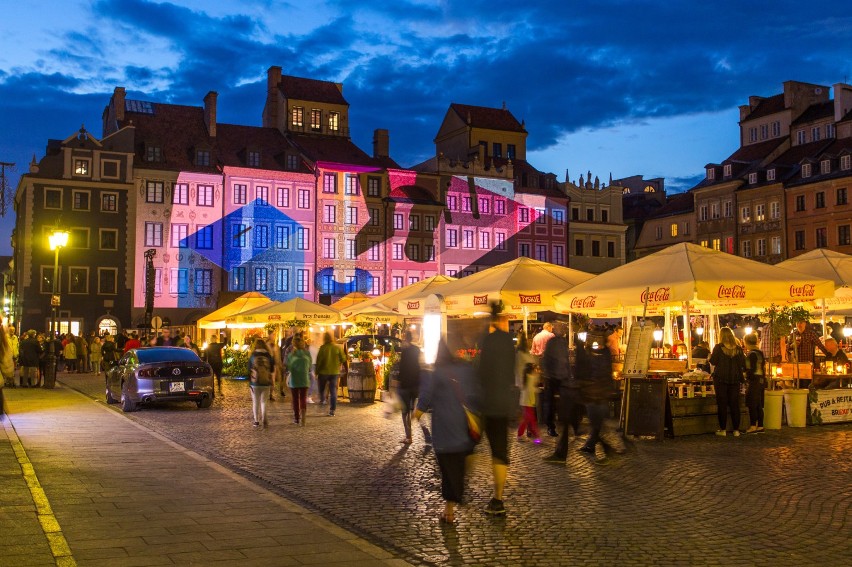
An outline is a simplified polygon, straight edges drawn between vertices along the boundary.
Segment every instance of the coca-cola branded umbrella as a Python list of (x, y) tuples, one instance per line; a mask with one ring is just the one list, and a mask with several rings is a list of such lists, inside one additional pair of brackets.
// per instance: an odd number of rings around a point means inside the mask
[(813, 307), (823, 310), (823, 314), (836, 314), (847, 315), (852, 314), (852, 256), (827, 249), (817, 249), (781, 262), (776, 266), (785, 268), (813, 276), (832, 280), (835, 284), (835, 292), (833, 296), (818, 300), (809, 304)]

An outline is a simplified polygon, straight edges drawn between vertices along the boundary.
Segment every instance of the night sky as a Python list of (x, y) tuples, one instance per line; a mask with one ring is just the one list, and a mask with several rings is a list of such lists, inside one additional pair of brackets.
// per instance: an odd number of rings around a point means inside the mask
[[(665, 178), (669, 191), (687, 190), (703, 176), (705, 163), (724, 160), (738, 145), (738, 105), (746, 104), (749, 95), (770, 96), (781, 92), (784, 80), (795, 80), (827, 85), (849, 81), (852, 70), (852, 15), (834, 2), (764, 1), (595, 1), (538, 0), (524, 3), (492, 1), (363, 1), (189, 0), (171, 3), (140, 0), (60, 0), (15, 2), (3, 0), (0, 22), (0, 161), (18, 163), (7, 179), (12, 192), (34, 154), (42, 158), (48, 138), (64, 139), (83, 125), (97, 137), (101, 137), (101, 114), (115, 86), (125, 86), (129, 98), (200, 106), (207, 91), (218, 91), (218, 121), (260, 126), (268, 66), (279, 65), (288, 74), (345, 83), (353, 141), (370, 154), (373, 129), (390, 129), (392, 157), (404, 167), (418, 163), (434, 154), (433, 139), (451, 102), (507, 108), (527, 126), (528, 159), (538, 168), (574, 180), (589, 170), (603, 180), (637, 174)], [(0, 254), (11, 254), (9, 239), (14, 220), (11, 208), (0, 222)]]

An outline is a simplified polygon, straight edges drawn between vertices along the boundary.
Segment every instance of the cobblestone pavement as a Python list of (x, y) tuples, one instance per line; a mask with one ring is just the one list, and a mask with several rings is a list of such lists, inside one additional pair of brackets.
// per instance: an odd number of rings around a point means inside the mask
[[(162, 405), (127, 414), (128, 418), (251, 478), (415, 564), (524, 565), (744, 565), (789, 566), (847, 564), (850, 556), (852, 424), (790, 429), (738, 437), (694, 436), (660, 442), (642, 441), (631, 444), (626, 455), (613, 457), (599, 465), (576, 451), (580, 442), (573, 441), (567, 465), (542, 462), (555, 442), (547, 437), (540, 446), (510, 441), (511, 465), (505, 496), (507, 518), (489, 518), (482, 511), (490, 496), (491, 478), (486, 446), (478, 446), (469, 478), (468, 502), (457, 511), (457, 527), (441, 527), (436, 518), (441, 507), (439, 474), (433, 456), (419, 431), (412, 446), (399, 445), (402, 433), (398, 414), (387, 420), (382, 402), (371, 405), (340, 404), (336, 417), (328, 417), (309, 404), (306, 428), (294, 426), (289, 400), (270, 403), (269, 430), (253, 430), (247, 383), (226, 380), (225, 393), (209, 410), (198, 410), (194, 404)], [(103, 402), (102, 379), (84, 375), (60, 375), (59, 380)]]

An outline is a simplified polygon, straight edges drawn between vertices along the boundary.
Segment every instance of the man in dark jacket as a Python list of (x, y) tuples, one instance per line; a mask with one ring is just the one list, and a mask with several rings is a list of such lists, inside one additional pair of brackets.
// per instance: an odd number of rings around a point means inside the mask
[(37, 339), (37, 334), (35, 330), (29, 330), (19, 345), (19, 358), (21, 366), (20, 377), (20, 383), (21, 387), (34, 387), (38, 381), (39, 365), (39, 360), (42, 353), (42, 348)]
[(222, 385), (222, 373), (223, 367), (222, 350), (225, 345), (224, 334), (220, 340), (215, 336), (206, 348), (205, 352), (206, 360), (211, 366), (216, 382), (215, 387), (218, 394), (214, 392), (214, 396), (217, 395), (223, 398)]
[(508, 449), (508, 432), (509, 420), (518, 408), (518, 399), (516, 395), (514, 371), (515, 365), (515, 350), (513, 340), (508, 331), (508, 318), (501, 314), (502, 304), (492, 304), (491, 332), (482, 339), (478, 375), (482, 394), (484, 426), (492, 456), (492, 468), (494, 483), (494, 494), (485, 511), (492, 515), (502, 515), (506, 513), (502, 497), (509, 464)]
[(411, 415), (415, 408), (415, 402), (419, 394), (420, 376), (420, 359), (421, 349), (412, 343), (412, 332), (405, 330), (403, 345), (400, 353), (398, 382), (395, 387), (401, 406), (401, 412), (405, 436), (401, 443), (412, 444)]
[(548, 461), (563, 462), (567, 459), (568, 445), (571, 437), (576, 436), (579, 430), (581, 418), (582, 399), (580, 393), (579, 385), (576, 380), (570, 364), (568, 346), (566, 337), (567, 325), (563, 322), (558, 322), (554, 326), (554, 337), (548, 342), (542, 360), (542, 365), (546, 376), (552, 376), (557, 383), (560, 399), (559, 419), (563, 427), (562, 431), (553, 454), (545, 459)]
[(552, 328), (554, 335), (546, 343), (541, 359), (541, 368), (544, 381), (544, 390), (542, 396), (542, 408), (549, 437), (556, 437), (556, 395), (560, 390), (562, 382), (566, 380), (570, 371), (569, 364), (568, 344), (565, 336), (566, 328), (564, 323), (557, 321)]

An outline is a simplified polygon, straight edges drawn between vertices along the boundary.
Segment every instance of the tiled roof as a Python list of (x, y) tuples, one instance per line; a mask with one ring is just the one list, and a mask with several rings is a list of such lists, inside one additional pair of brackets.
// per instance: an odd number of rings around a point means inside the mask
[(358, 147), (349, 139), (344, 137), (291, 134), (291, 138), (294, 144), (298, 148), (313, 162), (322, 161), (354, 165), (369, 166), (384, 168), (388, 162), (392, 163), (391, 167), (400, 168), (390, 158), (374, 159)]
[(686, 192), (670, 195), (667, 199), (666, 204), (651, 214), (649, 218), (656, 218), (688, 213), (694, 211), (694, 195), (690, 192)]
[(811, 105), (797, 118), (792, 122), (791, 126), (795, 126), (812, 122), (818, 120), (824, 119), (829, 117), (833, 117), (834, 113), (834, 101), (830, 100), (825, 102)]
[(293, 99), (325, 103), (334, 104), (349, 105), (343, 96), (341, 91), (334, 82), (283, 75), (279, 84), (279, 88), (285, 97)]
[(772, 162), (773, 164), (794, 166), (799, 164), (803, 160), (810, 157), (814, 159), (828, 147), (832, 144), (834, 140), (824, 140), (815, 142), (793, 146), (788, 150), (782, 154)]
[(721, 163), (725, 164), (734, 162), (749, 163), (762, 160), (774, 151), (783, 143), (788, 140), (785, 136), (757, 143), (743, 146), (738, 149), (725, 160)]
[(658, 200), (650, 198), (644, 199), (623, 199), (623, 208), (622, 215), (625, 220), (635, 219), (639, 219), (643, 220), (648, 217), (655, 214), (660, 209), (664, 206)]
[(764, 99), (758, 103), (757, 107), (747, 116), (745, 117), (743, 121), (752, 120), (780, 112), (784, 110), (784, 94), (779, 94)]
[[(219, 123), (217, 127), (217, 158), (222, 165), (236, 167), (250, 167), (248, 163), (248, 151), (257, 151), (260, 155), (260, 164), (254, 167), (269, 170), (283, 170), (286, 166), (286, 150), (292, 147), (278, 129), (272, 128), (225, 124)], [(307, 172), (308, 168), (300, 163), (299, 172)]]
[(508, 110), (493, 108), (451, 103), (451, 107), (466, 124), (470, 117), (470, 126), (478, 128), (518, 132), (527, 132), (524, 128), (512, 114)]
[[(169, 104), (151, 103), (152, 112), (138, 112), (126, 110), (124, 120), (118, 126), (123, 127), (132, 123), (135, 127), (137, 162), (139, 167), (150, 169), (160, 169), (216, 173), (215, 139), (208, 135), (205, 124), (203, 108)], [(195, 166), (195, 149), (212, 149), (210, 166)], [(162, 158), (159, 162), (144, 161), (146, 144), (160, 146)]]
[(852, 152), (852, 138), (845, 138), (843, 139), (837, 139), (832, 142), (831, 145), (824, 149), (820, 157), (826, 156), (827, 157), (835, 157), (843, 153), (848, 153)]

